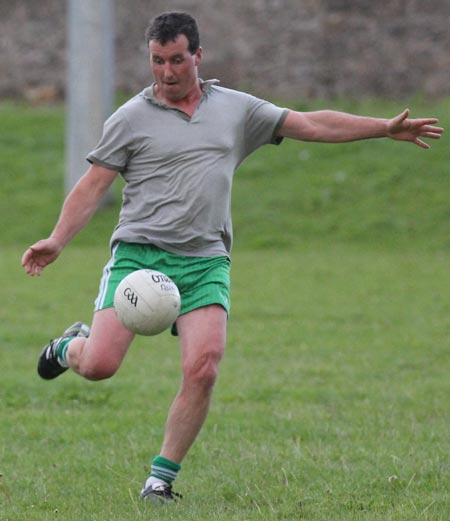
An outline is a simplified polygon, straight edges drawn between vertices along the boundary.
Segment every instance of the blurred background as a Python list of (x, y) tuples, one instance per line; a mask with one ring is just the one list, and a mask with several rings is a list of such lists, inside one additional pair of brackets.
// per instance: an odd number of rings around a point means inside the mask
[[(201, 32), (204, 60), (200, 71), (203, 78), (219, 78), (224, 86), (248, 90), (257, 95), (289, 102), (315, 98), (374, 97), (404, 98), (420, 93), (428, 99), (448, 94), (450, 82), (450, 0), (260, 0), (179, 0), (173, 3), (162, 0), (111, 0), (114, 10), (115, 82), (116, 90), (125, 93), (137, 92), (150, 82), (144, 33), (150, 18), (165, 10), (186, 10), (198, 18)], [(61, 99), (65, 93), (68, 2), (60, 0), (0, 0), (0, 97), (25, 98), (33, 102)]]

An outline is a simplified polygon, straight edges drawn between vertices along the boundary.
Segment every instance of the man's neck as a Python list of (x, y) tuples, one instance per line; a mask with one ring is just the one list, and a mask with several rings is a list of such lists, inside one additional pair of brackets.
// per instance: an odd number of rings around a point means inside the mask
[(175, 108), (184, 112), (191, 116), (194, 112), (203, 94), (201, 86), (201, 82), (197, 80), (196, 84), (188, 94), (179, 100), (167, 98), (161, 95), (161, 93), (157, 85), (154, 86), (153, 93), (155, 98), (160, 102), (170, 107)]

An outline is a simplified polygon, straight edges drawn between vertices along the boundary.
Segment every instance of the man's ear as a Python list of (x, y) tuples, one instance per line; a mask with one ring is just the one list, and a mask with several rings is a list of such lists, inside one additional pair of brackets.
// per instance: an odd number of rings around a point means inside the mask
[(199, 66), (203, 56), (203, 52), (202, 47), (199, 47), (196, 52), (195, 55), (195, 66)]

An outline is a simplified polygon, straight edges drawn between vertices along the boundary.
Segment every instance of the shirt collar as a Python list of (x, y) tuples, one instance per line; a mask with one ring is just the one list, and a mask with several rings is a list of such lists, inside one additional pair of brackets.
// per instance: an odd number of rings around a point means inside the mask
[[(143, 94), (143, 98), (157, 105), (164, 106), (166, 105), (160, 101), (155, 97), (154, 92), (155, 82), (148, 87), (144, 89)], [(199, 79), (200, 85), (204, 96), (208, 94), (212, 86), (219, 84), (221, 80), (215, 79), (205, 80)]]

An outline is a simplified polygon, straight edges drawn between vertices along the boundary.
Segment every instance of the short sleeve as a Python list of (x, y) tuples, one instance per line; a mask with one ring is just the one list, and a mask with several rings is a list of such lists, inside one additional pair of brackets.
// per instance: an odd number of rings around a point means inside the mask
[(126, 168), (130, 153), (130, 145), (132, 137), (130, 127), (127, 120), (122, 111), (118, 110), (104, 123), (103, 134), (98, 144), (87, 156), (87, 161), (113, 170), (122, 171)]
[(277, 106), (267, 101), (259, 99), (250, 95), (248, 98), (249, 102), (246, 126), (245, 137), (247, 153), (250, 153), (260, 146), (267, 144), (281, 144), (282, 138), (277, 135), (277, 131), (282, 124), (289, 110)]

